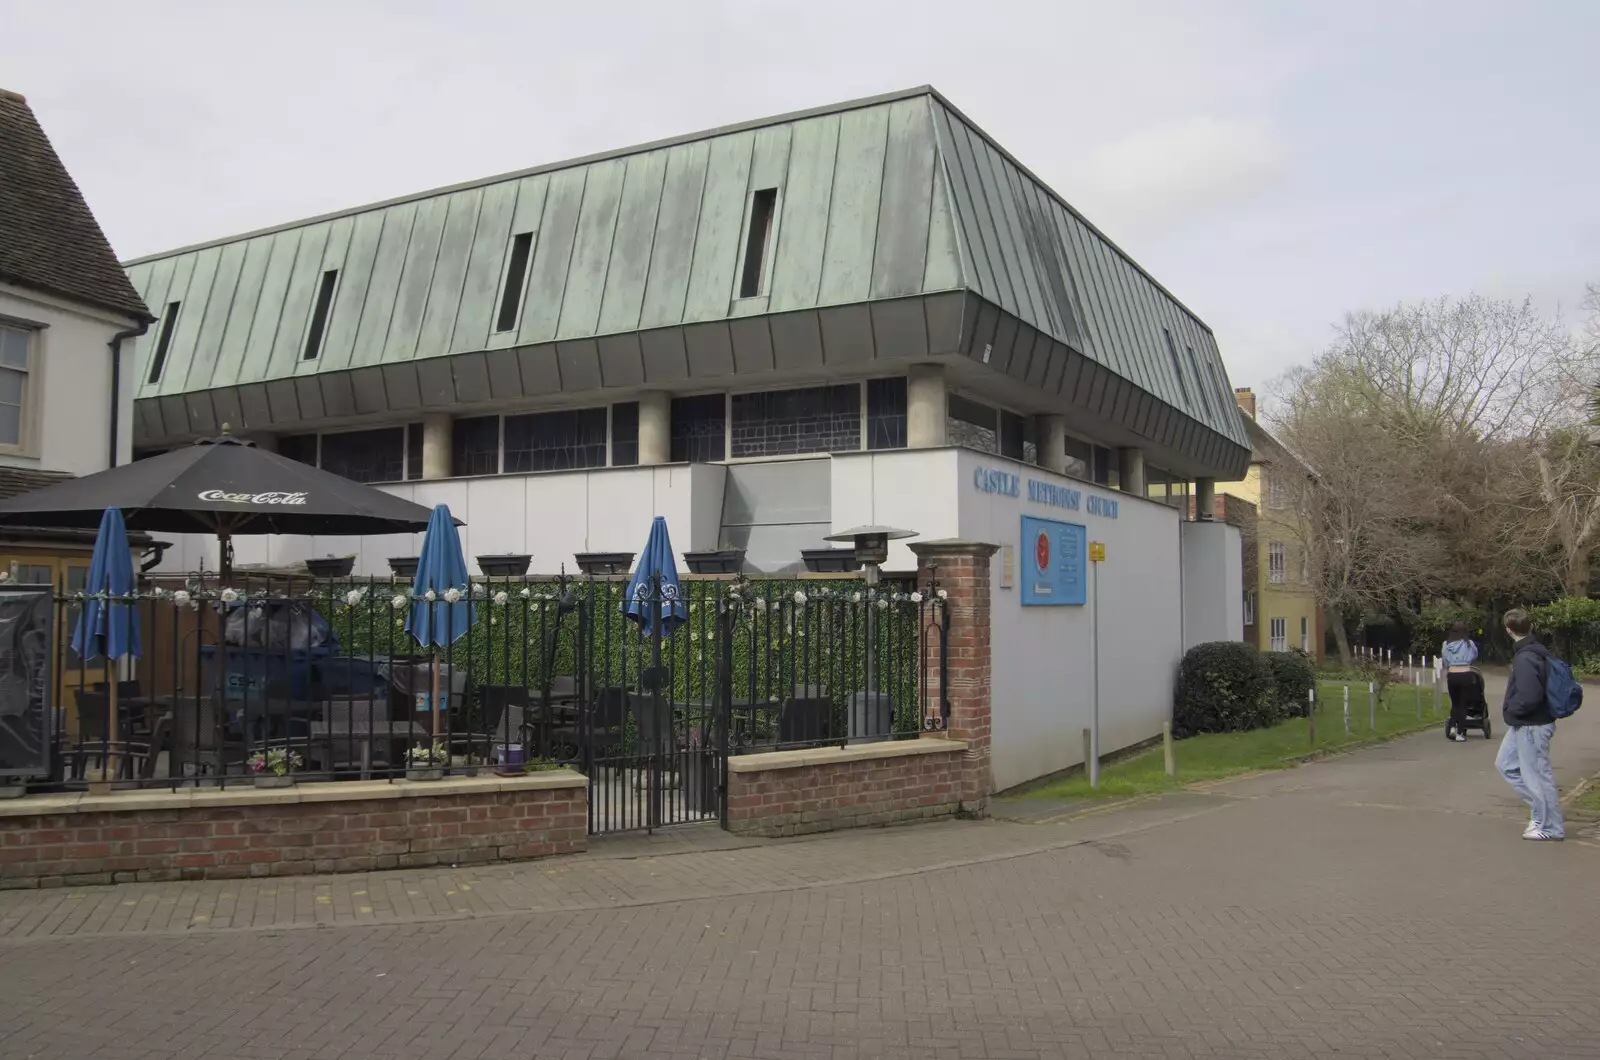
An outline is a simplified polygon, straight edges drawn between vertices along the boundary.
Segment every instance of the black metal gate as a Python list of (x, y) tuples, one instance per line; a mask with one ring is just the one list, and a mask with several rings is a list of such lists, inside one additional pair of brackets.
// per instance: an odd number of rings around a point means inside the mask
[[(580, 704), (580, 767), (589, 778), (589, 831), (594, 834), (633, 830), (650, 830), (674, 824), (723, 818), (727, 737), (727, 652), (722, 650), (731, 618), (718, 583), (700, 582), (642, 587), (630, 601), (626, 581), (591, 580), (580, 606), (577, 697)], [(633, 619), (626, 613), (630, 603), (643, 616), (660, 616), (659, 621)]]

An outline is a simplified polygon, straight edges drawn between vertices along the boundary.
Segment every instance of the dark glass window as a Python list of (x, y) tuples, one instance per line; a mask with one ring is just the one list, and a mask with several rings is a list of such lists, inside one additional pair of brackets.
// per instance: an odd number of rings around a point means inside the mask
[(277, 451), (279, 455), (314, 467), (318, 465), (318, 443), (317, 434), (286, 435), (277, 438)]
[(496, 324), (496, 332), (507, 332), (516, 328), (527, 267), (529, 260), (533, 238), (531, 233), (521, 233), (514, 236), (509, 257), (501, 303)]
[(969, 448), (988, 453), (999, 453), (998, 413), (995, 409), (952, 393), (948, 399), (947, 436), (950, 444)]
[(148, 376), (148, 382), (153, 384), (159, 381), (166, 361), (179, 311), (181, 306), (181, 302), (173, 302), (168, 304), (166, 311), (163, 316), (157, 338), (157, 342)]
[(999, 418), (1000, 426), (1000, 455), (1019, 461), (1024, 460), (1029, 443), (1028, 434), (1028, 422), (1026, 418), (1014, 413), (1002, 411)]
[(504, 439), (504, 469), (506, 473), (517, 473), (600, 467), (606, 464), (606, 408), (557, 411), (506, 417)]
[(1093, 457), (1091, 445), (1069, 435), (1066, 439), (1066, 473), (1079, 478), (1090, 478), (1090, 467)]
[(337, 281), (338, 270), (327, 270), (322, 276), (308, 331), (302, 359), (307, 360), (315, 359), (320, 353)]
[(1115, 455), (1110, 449), (1096, 446), (1093, 450), (1093, 470), (1092, 481), (1101, 486), (1114, 486), (1113, 478), (1116, 476)]
[[(1186, 407), (1183, 411), (1188, 412), (1196, 411), (1186, 375), (1180, 361), (1169, 329), (1162, 329), (1172, 369), (1177, 379), (1181, 394)], [(1196, 380), (1197, 386), (1200, 381)]]
[(639, 406), (637, 402), (614, 404), (611, 409), (611, 465), (616, 466), (632, 466), (638, 464)]
[(499, 474), (500, 421), (498, 416), (455, 419), (452, 428), (452, 475), (457, 476)]
[(748, 298), (761, 294), (763, 273), (769, 245), (776, 200), (777, 188), (757, 190), (753, 195), (750, 223), (741, 281), (740, 298)]
[(903, 448), (907, 446), (907, 380), (903, 377), (887, 379), (869, 380), (867, 384), (867, 447), (873, 450)]
[(407, 426), (407, 460), (406, 479), (411, 480), (420, 480), (422, 476), (423, 454), (423, 425), (419, 423), (414, 423)]
[(722, 394), (710, 394), (691, 397), (674, 398), (671, 403), (671, 432), (670, 461), (675, 462), (713, 462), (725, 459), (726, 397)]
[(401, 481), (405, 477), (403, 464), (405, 443), (403, 426), (323, 435), (321, 445), (321, 469), (351, 480), (364, 483)]
[(808, 388), (735, 395), (732, 399), (732, 456), (736, 458), (860, 450), (860, 388), (856, 383), (837, 386)]

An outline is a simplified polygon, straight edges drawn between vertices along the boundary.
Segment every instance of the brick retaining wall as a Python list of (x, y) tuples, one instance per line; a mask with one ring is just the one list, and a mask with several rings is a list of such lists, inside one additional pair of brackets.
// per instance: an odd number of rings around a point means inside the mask
[(29, 796), (0, 804), (0, 887), (9, 888), (184, 879), (208, 879), (346, 872), (522, 859), (582, 851), (586, 847), (587, 781), (579, 774), (561, 771), (510, 778), (452, 778), (436, 782), (356, 782), (307, 784), (287, 789), (242, 788)]
[(728, 830), (740, 835), (778, 837), (952, 816), (960, 810), (968, 744), (938, 737), (915, 740), (732, 757), (728, 766)]

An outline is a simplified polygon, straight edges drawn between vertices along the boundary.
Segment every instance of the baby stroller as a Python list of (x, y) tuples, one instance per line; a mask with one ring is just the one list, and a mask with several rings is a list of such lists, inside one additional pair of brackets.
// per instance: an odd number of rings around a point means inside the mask
[[(1468, 691), (1463, 721), (1459, 727), (1463, 735), (1470, 730), (1480, 730), (1486, 740), (1491, 738), (1491, 725), (1485, 693), (1485, 686), (1481, 673), (1474, 669), (1470, 674), (1471, 684)], [(1446, 739), (1453, 738), (1455, 731), (1453, 723), (1447, 720), (1445, 731)]]

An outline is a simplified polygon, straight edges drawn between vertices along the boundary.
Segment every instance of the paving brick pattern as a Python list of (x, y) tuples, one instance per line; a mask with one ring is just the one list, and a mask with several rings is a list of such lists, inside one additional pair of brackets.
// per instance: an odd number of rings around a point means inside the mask
[[(488, 1058), (501, 1057), (1017, 1058), (1600, 1057), (1600, 924), (1591, 902), (1600, 849), (1584, 840), (1545, 846), (1520, 842), (1521, 810), (1492, 776), (1492, 745), (1451, 745), (1431, 734), (1295, 771), (1051, 823), (959, 822), (715, 850), (643, 842), (533, 865), (278, 881), (211, 881), (0, 895), (0, 1057)], [(1600, 769), (1600, 717), (1582, 741), (1558, 736), (1558, 776)], [(1405, 800), (1410, 789), (1443, 795)]]

